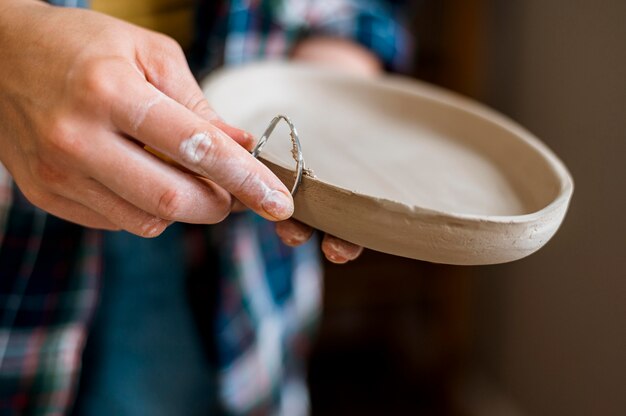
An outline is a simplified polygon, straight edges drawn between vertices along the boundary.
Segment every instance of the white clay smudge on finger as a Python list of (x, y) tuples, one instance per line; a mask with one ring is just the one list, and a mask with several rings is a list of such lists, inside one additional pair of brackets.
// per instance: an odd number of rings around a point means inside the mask
[(196, 165), (204, 159), (212, 147), (213, 139), (211, 135), (207, 132), (200, 132), (181, 142), (179, 149), (179, 153), (184, 161), (193, 165)]

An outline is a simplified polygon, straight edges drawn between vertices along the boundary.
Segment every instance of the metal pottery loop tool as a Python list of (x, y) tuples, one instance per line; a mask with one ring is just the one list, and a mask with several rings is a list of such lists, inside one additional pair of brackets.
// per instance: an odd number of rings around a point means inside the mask
[(296, 162), (295, 181), (291, 191), (291, 195), (294, 196), (302, 180), (303, 172), (305, 169), (301, 146), (297, 131), (293, 123), (288, 116), (278, 114), (273, 118), (255, 147), (251, 152), (253, 157), (257, 158), (262, 149), (267, 142), (270, 136), (281, 119), (287, 123), (290, 129), (290, 134), (292, 145), (292, 156)]

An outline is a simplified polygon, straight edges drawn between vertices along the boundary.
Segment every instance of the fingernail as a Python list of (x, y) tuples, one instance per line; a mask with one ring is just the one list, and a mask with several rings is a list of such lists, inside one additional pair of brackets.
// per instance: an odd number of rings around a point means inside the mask
[(344, 258), (333, 254), (330, 254), (326, 256), (328, 260), (336, 264), (342, 264), (347, 262), (349, 260)]
[(150, 238), (158, 236), (164, 232), (166, 228), (170, 226), (174, 222), (172, 221), (165, 220), (155, 217), (146, 223), (143, 228), (144, 236)]
[(288, 239), (289, 243), (293, 245), (298, 245), (302, 244), (307, 241), (307, 239), (305, 235), (301, 234), (297, 234), (292, 236)]
[(271, 216), (277, 219), (282, 220), (289, 218), (293, 214), (294, 208), (292, 199), (281, 191), (273, 190), (268, 192), (262, 202), (263, 209)]

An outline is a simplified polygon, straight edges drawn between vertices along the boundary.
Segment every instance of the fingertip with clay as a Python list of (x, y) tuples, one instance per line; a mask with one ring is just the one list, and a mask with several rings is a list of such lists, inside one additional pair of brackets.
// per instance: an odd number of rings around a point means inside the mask
[(322, 250), (328, 260), (337, 264), (343, 264), (356, 259), (363, 251), (363, 247), (357, 245), (338, 238), (328, 234), (326, 234), (323, 239), (322, 244)]
[(291, 220), (283, 221), (276, 223), (276, 233), (286, 245), (293, 247), (303, 244), (311, 238), (313, 232), (312, 228), (298, 221), (289, 219)]
[(291, 217), (294, 211), (294, 205), (292, 197), (290, 194), (280, 190), (275, 190), (267, 189), (261, 202), (261, 206), (267, 215), (271, 216), (270, 220), (279, 221), (285, 220)]

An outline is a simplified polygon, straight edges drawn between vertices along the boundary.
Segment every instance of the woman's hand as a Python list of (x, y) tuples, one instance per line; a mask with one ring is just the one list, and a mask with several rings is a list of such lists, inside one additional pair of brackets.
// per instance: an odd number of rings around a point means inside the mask
[[(293, 213), (293, 202), (288, 190), (269, 170), (247, 152), (253, 141), (250, 135), (226, 124), (213, 112), (189, 70), (181, 48), (170, 38), (91, 11), (57, 8), (32, 0), (0, 0), (0, 159), (24, 194), (33, 204), (55, 215), (86, 226), (107, 229), (124, 229), (141, 236), (152, 237), (160, 234), (170, 222), (216, 223), (229, 214), (234, 197), (269, 220), (285, 220)], [(154, 149), (208, 180), (185, 173), (144, 150), (144, 145)]]
[[(350, 73), (356, 76), (374, 77), (382, 73), (382, 65), (376, 56), (361, 46), (350, 41), (336, 38), (314, 37), (303, 41), (295, 48), (292, 59), (332, 68)], [(362, 247), (325, 233), (321, 247), (327, 259), (334, 263), (344, 263), (356, 259), (363, 251)], [(284, 243), (291, 246), (297, 246), (309, 240), (313, 232), (312, 228), (295, 220), (291, 219), (276, 223), (276, 232)]]

